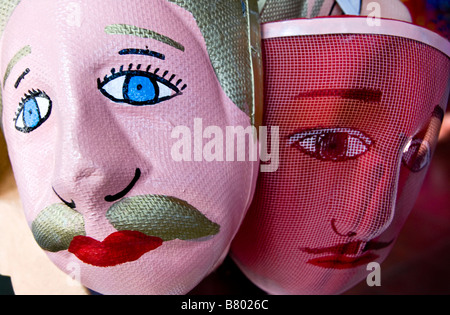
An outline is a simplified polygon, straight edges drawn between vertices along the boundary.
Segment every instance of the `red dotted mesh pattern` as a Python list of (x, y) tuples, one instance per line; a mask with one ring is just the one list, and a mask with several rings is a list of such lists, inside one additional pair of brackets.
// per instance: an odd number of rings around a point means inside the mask
[(264, 40), (265, 102), (264, 125), (272, 132), (279, 128), (279, 167), (276, 172), (260, 174), (253, 204), (232, 246), (232, 256), (243, 271), (254, 283), (272, 294), (328, 294), (341, 293), (365, 278), (368, 274), (367, 265), (371, 261), (382, 262), (387, 255), (411, 209), (418, 194), (436, 144), (443, 113), (448, 100), (450, 63), (448, 57), (434, 48), (413, 40), (393, 36), (338, 34), (274, 38)]

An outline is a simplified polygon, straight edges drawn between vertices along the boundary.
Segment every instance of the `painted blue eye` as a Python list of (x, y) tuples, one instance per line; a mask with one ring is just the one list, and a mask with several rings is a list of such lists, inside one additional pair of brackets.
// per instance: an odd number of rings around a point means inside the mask
[(15, 121), (15, 128), (19, 131), (26, 133), (28, 133), (36, 129), (46, 121), (50, 115), (52, 107), (52, 103), (50, 99), (45, 92), (38, 90), (32, 90), (24, 97), (19, 105), (19, 109), (16, 116)]
[(124, 94), (130, 101), (135, 102), (146, 102), (150, 100), (154, 100), (157, 94), (158, 90), (158, 86), (153, 83), (148, 77), (140, 76), (130, 76), (128, 82), (125, 81), (124, 90)]
[(136, 70), (120, 71), (117, 74), (113, 68), (111, 77), (106, 76), (103, 81), (98, 80), (98, 87), (101, 93), (116, 103), (125, 103), (137, 106), (152, 105), (157, 104), (170, 99), (181, 94), (181, 91), (185, 89), (187, 85), (183, 85), (180, 90), (179, 87), (181, 80), (176, 81), (176, 84), (172, 83), (176, 75), (172, 75), (169, 79), (166, 79), (167, 71), (161, 76), (157, 76), (158, 69), (153, 73), (146, 71)]
[(27, 126), (31, 128), (35, 128), (38, 124), (41, 119), (38, 106), (36, 100), (34, 99), (30, 99), (25, 102), (23, 109), (23, 116), (24, 124)]

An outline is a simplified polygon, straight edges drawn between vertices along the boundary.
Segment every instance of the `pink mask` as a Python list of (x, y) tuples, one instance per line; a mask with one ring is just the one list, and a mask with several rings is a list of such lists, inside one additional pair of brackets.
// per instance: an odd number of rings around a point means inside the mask
[(370, 262), (380, 263), (386, 258), (415, 202), (436, 145), (441, 123), (449, 95), (450, 53), (449, 43), (434, 33), (411, 24), (392, 20), (381, 20), (381, 26), (370, 26), (365, 18), (332, 18), (300, 19), (263, 25), (263, 44), (265, 83), (265, 99), (264, 126), (280, 127), (279, 169), (274, 173), (260, 173), (253, 203), (231, 248), (233, 258), (250, 280), (270, 294), (339, 294), (350, 288), (368, 275), (367, 267)]
[[(145, 0), (123, 1), (10, 0), (1, 4), (12, 14), (7, 24), (2, 22), (3, 34), (1, 48), (2, 98), (3, 102), (2, 121), (9, 152), (27, 219), (36, 241), (59, 268), (75, 277), (90, 289), (106, 294), (183, 294), (188, 292), (223, 260), (253, 195), (258, 165), (251, 161), (224, 162), (199, 160), (192, 154), (176, 159), (177, 143), (183, 133), (174, 134), (175, 127), (183, 125), (182, 131), (194, 131), (199, 119), (204, 126), (216, 126), (224, 131), (227, 126), (250, 127), (254, 110), (251, 69), (248, 1), (211, 1)], [(225, 30), (228, 37), (223, 40)]]

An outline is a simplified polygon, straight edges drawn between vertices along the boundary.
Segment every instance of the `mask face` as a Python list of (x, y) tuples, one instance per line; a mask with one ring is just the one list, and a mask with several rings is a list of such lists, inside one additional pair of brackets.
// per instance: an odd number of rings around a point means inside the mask
[[(17, 183), (29, 225), (37, 242), (59, 268), (75, 277), (90, 289), (107, 294), (181, 294), (189, 291), (221, 262), (246, 211), (254, 189), (257, 163), (246, 161), (227, 162), (198, 160), (191, 151), (181, 160), (175, 156), (180, 150), (179, 143), (182, 134), (187, 142), (185, 150), (190, 150), (199, 136), (202, 144), (203, 129), (212, 125), (225, 131), (226, 126), (250, 126), (249, 116), (234, 103), (221, 87), (211, 62), (203, 35), (192, 13), (172, 1), (113, 1), (31, 1), (23, 0), (14, 11), (4, 31), (1, 60), (3, 95), (3, 127)], [(237, 1), (240, 15), (232, 19), (244, 18), (241, 2)], [(180, 125), (182, 132), (172, 133)]]
[[(254, 201), (232, 246), (233, 257), (244, 272), (255, 284), (272, 294), (340, 294), (368, 276), (367, 266), (371, 262), (382, 262), (392, 247), (411, 209), (418, 194), (436, 144), (448, 97), (450, 64), (447, 56), (439, 50), (421, 42), (404, 37), (387, 35), (351, 34), (296, 36), (279, 37), (285, 26), (275, 23), (265, 25), (263, 36), (263, 51), (265, 55), (265, 101), (264, 126), (279, 127), (280, 141), (280, 164), (277, 172), (260, 174)], [(290, 22), (294, 32), (325, 30), (328, 22), (348, 26), (348, 19), (299, 20)], [(384, 26), (393, 31), (403, 27), (433, 37), (429, 32), (401, 22), (386, 20)], [(355, 33), (361, 33), (367, 26), (365, 18), (352, 19)]]

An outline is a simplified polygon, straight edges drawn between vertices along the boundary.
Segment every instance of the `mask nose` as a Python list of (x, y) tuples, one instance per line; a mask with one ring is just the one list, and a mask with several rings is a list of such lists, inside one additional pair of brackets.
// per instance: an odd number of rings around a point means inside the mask
[(333, 216), (331, 220), (331, 229), (337, 234), (344, 237), (350, 237), (362, 240), (370, 240), (380, 235), (391, 224), (394, 215), (398, 183), (400, 163), (397, 159), (393, 160), (384, 160), (378, 159), (375, 161), (364, 161), (353, 176), (350, 173), (345, 186), (345, 191), (339, 190), (344, 195), (342, 201), (338, 209), (333, 212)]
[(57, 118), (55, 160), (52, 182), (52, 188), (60, 199), (70, 204), (73, 202), (81, 213), (90, 209), (94, 209), (103, 203), (112, 201), (105, 197), (113, 197), (124, 191), (141, 176), (140, 169), (143, 165), (139, 156), (133, 147), (132, 137), (123, 130), (107, 105), (99, 111), (99, 104), (96, 111), (91, 108), (96, 106), (90, 106), (80, 103), (72, 105), (69, 110), (57, 112)]

